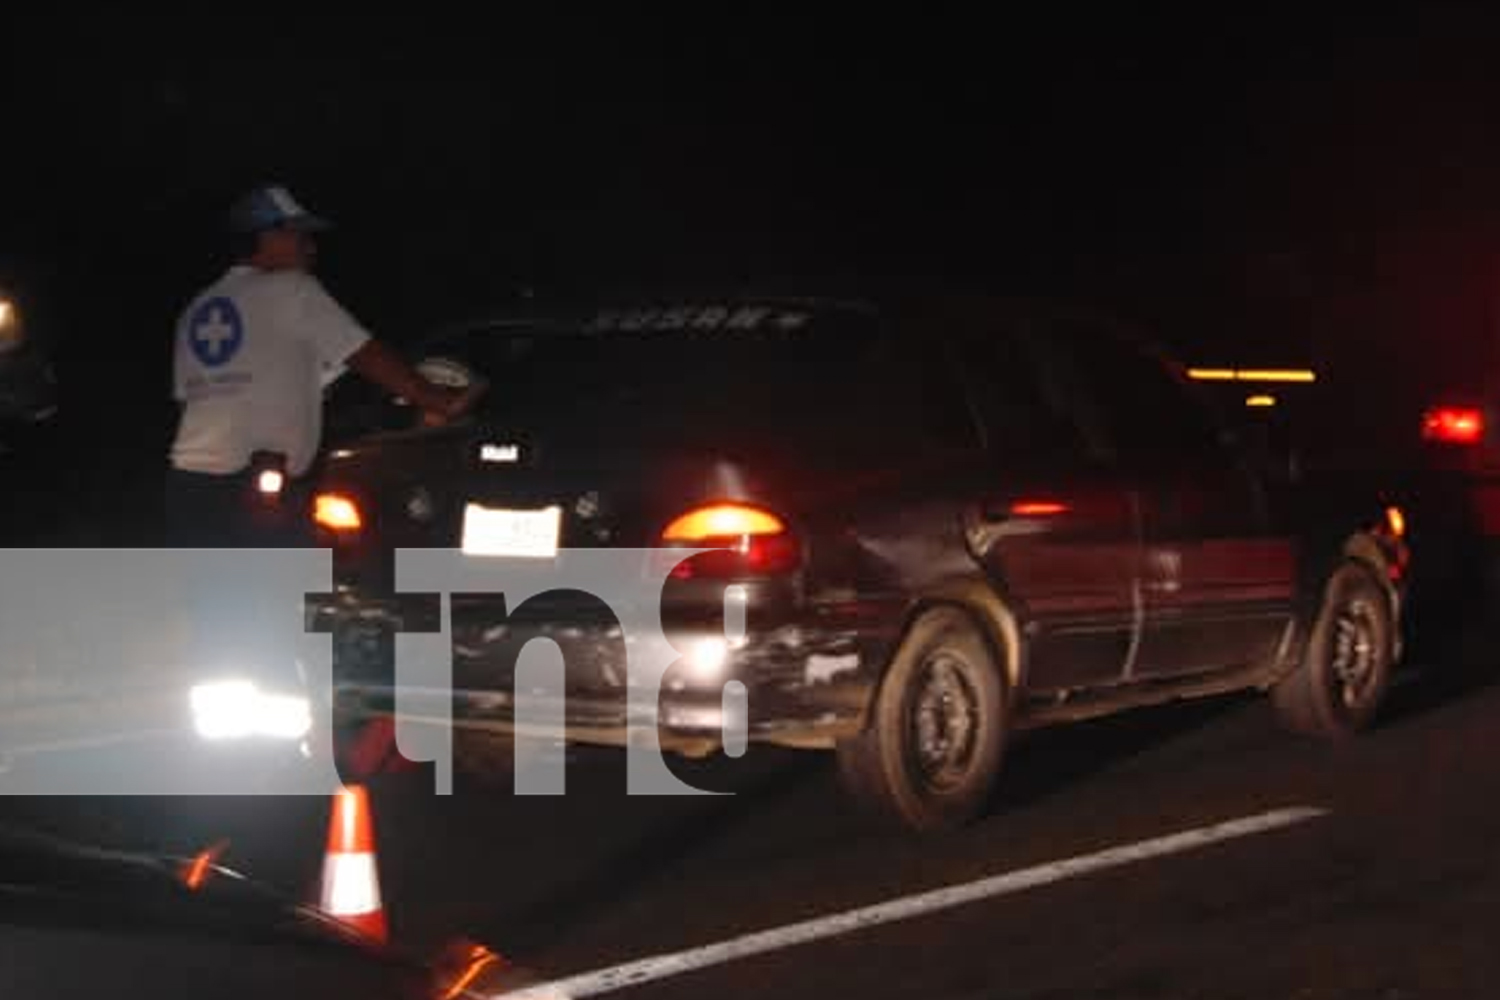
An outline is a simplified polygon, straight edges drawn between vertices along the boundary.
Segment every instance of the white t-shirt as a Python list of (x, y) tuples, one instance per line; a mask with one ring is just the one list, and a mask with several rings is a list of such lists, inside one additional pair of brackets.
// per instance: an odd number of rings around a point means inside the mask
[(227, 475), (244, 469), (257, 449), (285, 453), (290, 474), (302, 475), (314, 461), (321, 440), (323, 388), (341, 374), (344, 363), (371, 335), (328, 294), (316, 277), (301, 271), (263, 271), (239, 264), (198, 295), (181, 314), (177, 327), (174, 361), (175, 396), (182, 404), (181, 421), (170, 453), (173, 466), (184, 470)]

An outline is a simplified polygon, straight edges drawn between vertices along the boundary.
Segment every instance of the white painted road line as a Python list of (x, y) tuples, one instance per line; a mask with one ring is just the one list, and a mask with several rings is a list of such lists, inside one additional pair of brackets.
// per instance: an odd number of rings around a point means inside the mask
[(647, 958), (497, 995), (495, 1000), (578, 998), (604, 994), (779, 950), (847, 934), (1126, 865), (1281, 829), (1327, 815), (1326, 809), (1290, 807), (1032, 867), (981, 880), (909, 896), (682, 951)]

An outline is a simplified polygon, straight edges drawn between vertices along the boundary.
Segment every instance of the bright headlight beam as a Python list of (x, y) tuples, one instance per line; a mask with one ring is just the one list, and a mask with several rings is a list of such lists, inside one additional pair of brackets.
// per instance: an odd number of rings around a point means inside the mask
[(707, 681), (717, 679), (724, 669), (729, 657), (729, 643), (723, 636), (718, 637), (706, 637), (695, 640), (688, 649), (686, 659), (694, 675), (698, 680)]
[(306, 697), (262, 692), (253, 682), (242, 680), (227, 680), (196, 685), (189, 694), (195, 732), (204, 740), (217, 741), (261, 737), (284, 740), (301, 740), (312, 730), (311, 705)]

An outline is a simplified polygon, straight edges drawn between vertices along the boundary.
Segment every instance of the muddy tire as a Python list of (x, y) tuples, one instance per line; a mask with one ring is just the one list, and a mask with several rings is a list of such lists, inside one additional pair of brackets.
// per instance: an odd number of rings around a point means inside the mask
[(1382, 705), (1394, 671), (1397, 645), (1396, 627), (1387, 594), (1371, 570), (1358, 563), (1346, 563), (1333, 573), (1325, 589), (1324, 600), (1299, 666), (1272, 689), (1272, 702), (1283, 724), (1297, 733), (1336, 740), (1349, 739), (1371, 726)]
[(858, 737), (838, 745), (836, 753), (840, 778), (845, 790), (882, 819), (921, 833), (955, 828), (973, 821), (987, 805), (1000, 770), (1008, 733), (1007, 702), (1002, 670), (989, 643), (966, 614), (950, 608), (925, 613), (908, 633), (878, 691), (867, 730)]

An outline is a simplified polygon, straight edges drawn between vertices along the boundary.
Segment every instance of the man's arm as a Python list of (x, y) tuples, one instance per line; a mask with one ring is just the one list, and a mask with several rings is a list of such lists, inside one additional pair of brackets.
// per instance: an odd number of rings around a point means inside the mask
[(409, 365), (394, 351), (378, 341), (325, 290), (317, 279), (309, 275), (297, 275), (296, 280), (295, 323), (314, 347), (325, 371), (342, 365), (394, 395), (405, 399), (424, 414), (424, 421), (429, 424), (445, 423), (471, 409), (481, 391), (461, 392), (431, 383)]
[(394, 396), (403, 398), (432, 418), (444, 421), (460, 416), (470, 408), (477, 397), (477, 393), (462, 392), (430, 382), (403, 360), (397, 353), (381, 342), (371, 337), (346, 360), (347, 366), (357, 374), (381, 387)]

